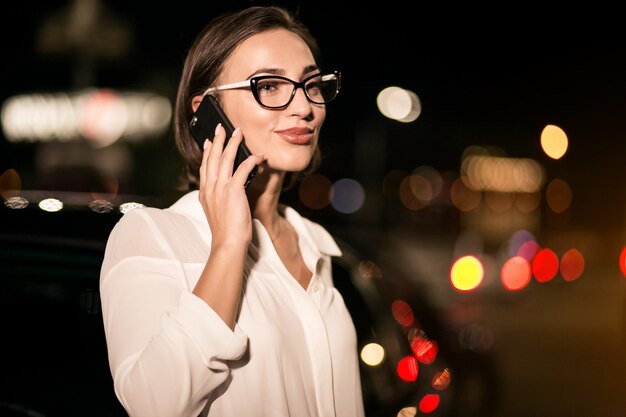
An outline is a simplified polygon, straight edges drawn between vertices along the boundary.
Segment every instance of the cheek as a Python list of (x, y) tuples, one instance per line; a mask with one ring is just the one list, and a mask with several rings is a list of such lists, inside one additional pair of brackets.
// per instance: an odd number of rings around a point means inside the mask
[(235, 127), (239, 127), (242, 131), (244, 135), (244, 139), (246, 144), (252, 153), (264, 153), (264, 149), (270, 140), (272, 129), (276, 122), (277, 115), (264, 109), (259, 109), (255, 102), (253, 106), (243, 106), (233, 109), (231, 119)]

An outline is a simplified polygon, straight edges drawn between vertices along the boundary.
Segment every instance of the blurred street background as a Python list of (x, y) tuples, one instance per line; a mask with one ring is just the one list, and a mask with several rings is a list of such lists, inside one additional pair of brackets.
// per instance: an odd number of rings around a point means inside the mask
[[(626, 39), (607, 35), (595, 39), (569, 36), (595, 19), (591, 11), (585, 24), (543, 14), (545, 10), (522, 10), (519, 21), (491, 10), (489, 19), (481, 10), (426, 10), (395, 1), (356, 7), (330, 2), (277, 2), (297, 11), (319, 41), (324, 58), (323, 69), (342, 71), (343, 83), (339, 97), (330, 104), (320, 144), (325, 159), (319, 172), (284, 195), (284, 202), (331, 229), (409, 277), (445, 327), (458, 330), (459, 344), (493, 358), (497, 391), (488, 415), (500, 417), (610, 417), (626, 415), (625, 351), (626, 219)], [(0, 212), (0, 238), (11, 239), (6, 214), (10, 210), (58, 210), (58, 200), (66, 210), (108, 212), (130, 202), (166, 208), (181, 195), (178, 186), (183, 167), (173, 141), (170, 118), (185, 51), (204, 24), (220, 12), (263, 2), (129, 2), (117, 0), (69, 0), (20, 2), (3, 12), (3, 80), (1, 84), (0, 189), (6, 210)]]

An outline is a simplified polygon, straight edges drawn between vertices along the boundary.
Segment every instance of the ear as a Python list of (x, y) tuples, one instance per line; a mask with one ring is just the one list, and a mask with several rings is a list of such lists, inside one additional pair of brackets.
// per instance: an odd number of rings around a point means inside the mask
[(192, 111), (195, 113), (198, 107), (202, 101), (204, 97), (204, 95), (193, 96), (191, 103), (192, 107)]

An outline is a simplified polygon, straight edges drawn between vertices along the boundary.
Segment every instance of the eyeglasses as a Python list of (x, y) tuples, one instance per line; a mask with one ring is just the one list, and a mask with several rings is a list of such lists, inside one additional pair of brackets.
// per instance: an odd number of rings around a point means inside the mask
[(209, 94), (218, 91), (249, 87), (258, 103), (265, 108), (274, 109), (283, 108), (289, 105), (293, 99), (298, 88), (302, 88), (309, 102), (317, 104), (325, 104), (331, 101), (338, 95), (341, 85), (341, 73), (336, 71), (328, 74), (315, 74), (299, 82), (294, 81), (288, 78), (280, 76), (270, 75), (259, 76), (253, 77), (248, 80), (210, 88), (206, 90), (204, 94)]

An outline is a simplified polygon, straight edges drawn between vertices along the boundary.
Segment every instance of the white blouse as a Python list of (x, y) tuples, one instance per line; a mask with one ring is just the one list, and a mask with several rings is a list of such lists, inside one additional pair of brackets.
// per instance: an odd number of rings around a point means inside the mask
[(253, 239), (247, 254), (239, 315), (233, 332), (203, 300), (191, 293), (207, 261), (211, 245), (211, 234), (196, 191), (191, 191), (167, 209), (137, 208), (125, 214), (113, 229), (107, 243), (100, 281), (102, 308), (109, 360), (116, 395), (131, 417), (255, 416), (272, 417), (359, 417), (364, 415), (357, 351), (356, 332), (350, 315), (339, 292), (333, 286), (330, 256), (341, 256), (341, 251), (329, 233), (322, 226), (302, 217), (292, 207), (280, 206), (286, 218), (298, 232), (302, 255), (313, 276), (306, 290), (291, 276), (281, 261), (263, 225), (253, 218)]

